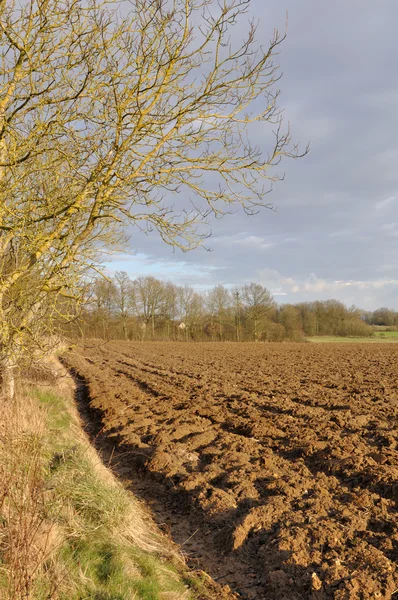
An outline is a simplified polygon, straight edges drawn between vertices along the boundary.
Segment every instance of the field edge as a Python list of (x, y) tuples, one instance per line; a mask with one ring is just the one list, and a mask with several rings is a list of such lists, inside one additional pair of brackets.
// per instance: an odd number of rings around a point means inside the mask
[(118, 600), (207, 600), (218, 597), (206, 574), (189, 571), (179, 550), (155, 525), (146, 506), (121, 484), (102, 460), (83, 429), (75, 401), (76, 387), (68, 372), (56, 357), (52, 357), (42, 371), (22, 384), (15, 402), (4, 409), (0, 417), (0, 515), (2, 526), (0, 533), (0, 596), (6, 600), (19, 600), (28, 596), (32, 600), (72, 600), (102, 598)]

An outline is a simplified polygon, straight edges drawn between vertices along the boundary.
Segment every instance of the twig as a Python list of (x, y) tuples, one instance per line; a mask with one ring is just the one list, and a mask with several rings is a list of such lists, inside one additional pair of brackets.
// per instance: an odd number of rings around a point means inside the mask
[(189, 536), (181, 545), (181, 547), (185, 545), (188, 541), (196, 535), (197, 532), (198, 534), (199, 529), (197, 529), (194, 533)]

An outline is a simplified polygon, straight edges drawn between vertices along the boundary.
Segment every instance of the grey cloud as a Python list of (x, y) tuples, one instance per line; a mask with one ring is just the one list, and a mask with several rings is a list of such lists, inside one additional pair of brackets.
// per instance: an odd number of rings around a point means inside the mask
[[(258, 33), (260, 40), (269, 40), (274, 26), (284, 29), (286, 9), (289, 13), (288, 36), (281, 48), (280, 63), (283, 71), (281, 104), (290, 123), (294, 140), (311, 141), (311, 153), (302, 160), (284, 162), (282, 168), (286, 173), (285, 181), (278, 183), (269, 198), (277, 208), (276, 212), (264, 210), (250, 219), (240, 212), (211, 222), (213, 237), (208, 241), (214, 252), (199, 250), (189, 254), (173, 253), (155, 236), (132, 235), (132, 245), (154, 262), (164, 260), (164, 271), (175, 275), (172, 265), (184, 265), (180, 275), (185, 282), (195, 284), (200, 270), (202, 285), (243, 283), (273, 273), (269, 284), (284, 302), (302, 298), (335, 297), (371, 308), (381, 304), (391, 304), (397, 308), (398, 252), (398, 114), (398, 79), (396, 75), (398, 5), (395, 0), (359, 0), (324, 2), (317, 0), (252, 0), (251, 15), (261, 18)], [(253, 133), (255, 142), (266, 151), (269, 131), (258, 127)], [(236, 29), (234, 35), (238, 37), (243, 29)]]

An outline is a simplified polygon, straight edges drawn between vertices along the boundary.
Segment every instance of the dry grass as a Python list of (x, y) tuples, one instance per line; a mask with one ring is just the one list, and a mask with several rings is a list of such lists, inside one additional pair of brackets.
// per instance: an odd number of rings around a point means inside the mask
[(7, 598), (14, 600), (29, 598), (35, 576), (51, 547), (54, 536), (48, 523), (45, 518), (45, 508), (47, 501), (45, 490), (45, 475), (43, 461), (45, 437), (44, 422), (33, 399), (18, 395), (14, 403), (3, 403), (0, 421), (0, 511), (1, 515), (0, 550), (3, 562), (0, 579)]
[[(184, 583), (182, 562), (156, 530), (142, 505), (127, 492), (103, 464), (83, 433), (73, 402), (73, 384), (57, 362), (48, 365), (47, 382), (31, 384), (20, 390), (14, 403), (3, 402), (0, 417), (0, 597), (5, 600), (169, 600), (187, 600), (195, 596)], [(53, 380), (56, 371), (56, 385)]]

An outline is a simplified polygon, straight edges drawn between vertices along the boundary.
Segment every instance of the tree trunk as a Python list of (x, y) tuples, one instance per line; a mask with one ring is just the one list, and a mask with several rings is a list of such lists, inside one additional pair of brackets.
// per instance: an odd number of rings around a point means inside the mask
[(14, 366), (11, 361), (11, 360), (7, 358), (3, 358), (0, 362), (0, 369), (2, 381), (2, 386), (1, 390), (3, 397), (7, 400), (13, 400), (15, 395), (15, 373)]

